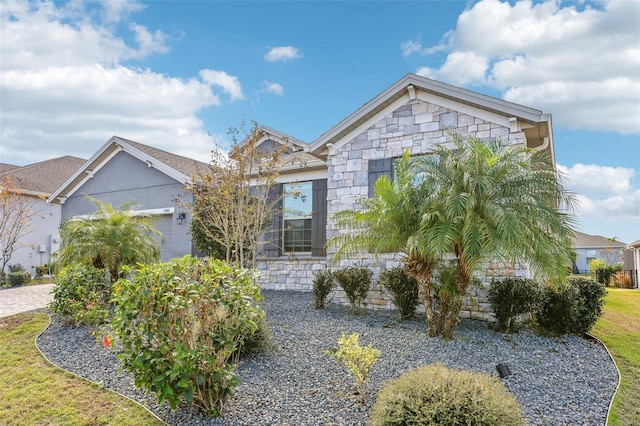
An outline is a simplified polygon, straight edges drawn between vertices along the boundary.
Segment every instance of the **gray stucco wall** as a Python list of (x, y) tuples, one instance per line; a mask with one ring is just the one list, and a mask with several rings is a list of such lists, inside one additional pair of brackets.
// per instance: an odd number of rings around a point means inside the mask
[[(181, 257), (192, 252), (190, 236), (188, 234), (190, 213), (176, 206), (175, 198), (180, 197), (191, 197), (185, 189), (183, 184), (125, 152), (119, 152), (87, 181), (70, 197), (66, 200), (62, 207), (62, 220), (65, 221), (75, 215), (89, 214), (95, 211), (95, 205), (84, 196), (87, 195), (111, 204), (116, 208), (129, 201), (133, 200), (137, 202), (136, 210), (175, 208), (174, 213), (159, 215), (156, 227), (165, 234), (165, 242), (161, 249), (163, 261), (175, 257)], [(180, 226), (177, 222), (176, 217), (179, 212), (187, 212), (187, 217)]]

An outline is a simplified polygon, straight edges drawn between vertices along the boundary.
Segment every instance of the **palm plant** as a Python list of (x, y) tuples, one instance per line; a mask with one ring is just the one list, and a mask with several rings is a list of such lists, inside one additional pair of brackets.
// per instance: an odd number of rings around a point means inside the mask
[(96, 211), (87, 219), (66, 221), (61, 230), (62, 245), (58, 258), (61, 267), (77, 263), (86, 264), (109, 271), (112, 282), (118, 280), (122, 265), (132, 265), (157, 261), (160, 255), (160, 249), (154, 236), (161, 236), (160, 232), (153, 226), (153, 217), (146, 215), (131, 215), (131, 209), (137, 204), (132, 201), (124, 203), (120, 208), (116, 209), (110, 204), (87, 196), (96, 205)]
[(440, 145), (434, 155), (416, 159), (413, 165), (423, 178), (421, 185), (430, 188), (420, 229), (416, 234), (427, 253), (436, 254), (452, 253), (457, 267), (454, 291), (441, 293), (440, 310), (433, 333), (451, 338), (456, 325), (464, 296), (474, 273), (485, 267), (490, 260), (527, 261), (534, 275), (552, 281), (561, 281), (567, 274), (571, 264), (572, 216), (560, 210), (571, 210), (576, 202), (574, 196), (563, 188), (563, 179), (543, 153), (516, 145), (509, 145), (499, 140), (486, 142), (476, 138), (463, 138), (453, 135), (453, 150)]
[(425, 251), (423, 240), (416, 237), (421, 228), (422, 217), (425, 213), (427, 194), (423, 191), (427, 188), (416, 184), (416, 177), (410, 166), (410, 159), (408, 152), (396, 165), (393, 179), (383, 175), (375, 182), (374, 197), (370, 198), (361, 197), (357, 201), (363, 208), (339, 211), (334, 217), (336, 225), (346, 231), (334, 237), (328, 242), (328, 247), (336, 247), (335, 260), (363, 252), (373, 253), (377, 260), (379, 253), (402, 253), (405, 271), (417, 279), (419, 296), (425, 308), (428, 324), (434, 323), (434, 314), (431, 293), (431, 276), (438, 262), (438, 258)]

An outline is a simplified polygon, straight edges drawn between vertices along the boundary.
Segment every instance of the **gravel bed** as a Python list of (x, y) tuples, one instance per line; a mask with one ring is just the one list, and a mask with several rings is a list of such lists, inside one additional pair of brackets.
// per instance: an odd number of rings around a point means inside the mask
[[(605, 425), (609, 402), (617, 385), (617, 372), (605, 348), (593, 341), (574, 336), (555, 338), (539, 337), (527, 329), (510, 336), (491, 331), (483, 321), (464, 320), (458, 327), (452, 341), (426, 337), (424, 323), (419, 319), (399, 323), (393, 311), (377, 311), (364, 315), (351, 315), (346, 307), (332, 304), (325, 310), (313, 310), (311, 293), (264, 291), (264, 306), (275, 343), (273, 349), (244, 361), (238, 366), (241, 382), (226, 406), (224, 417), (209, 420), (196, 410), (182, 407), (175, 411), (157, 404), (155, 398), (135, 388), (131, 374), (119, 371), (120, 365), (113, 350), (106, 349), (82, 328), (64, 327), (54, 315), (51, 326), (36, 341), (44, 354), (55, 364), (140, 402), (170, 425), (359, 425), (367, 423), (368, 411), (384, 382), (418, 366), (439, 362), (447, 366), (497, 375), (497, 363), (507, 363), (514, 374), (502, 380), (520, 403), (528, 423), (532, 425)], [(322, 351), (338, 346), (337, 341), (343, 331), (348, 333), (359, 332), (361, 345), (371, 344), (383, 353), (372, 369), (370, 381), (363, 396), (354, 395), (350, 373)]]

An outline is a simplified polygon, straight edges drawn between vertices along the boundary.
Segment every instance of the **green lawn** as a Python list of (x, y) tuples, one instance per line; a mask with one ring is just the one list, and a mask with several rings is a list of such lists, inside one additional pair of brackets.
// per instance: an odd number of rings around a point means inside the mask
[(623, 426), (640, 425), (640, 405), (638, 401), (640, 397), (640, 290), (608, 289), (608, 293), (603, 315), (592, 330), (591, 333), (604, 342), (609, 349), (617, 364), (622, 377), (620, 388), (616, 396), (609, 419), (609, 424), (613, 426)]
[(44, 359), (37, 349), (34, 342), (37, 335), (45, 329), (49, 320), (46, 314), (20, 314), (0, 319), (0, 398), (0, 418), (3, 426), (28, 425), (162, 425), (162, 423), (141, 407), (129, 400), (76, 377), (53, 366)]

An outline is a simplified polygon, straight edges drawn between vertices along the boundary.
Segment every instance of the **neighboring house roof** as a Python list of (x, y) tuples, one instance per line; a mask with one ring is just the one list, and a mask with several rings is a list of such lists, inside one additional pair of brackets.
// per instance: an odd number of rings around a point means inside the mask
[(76, 191), (114, 156), (119, 152), (123, 151), (146, 163), (150, 167), (157, 169), (179, 182), (186, 184), (192, 182), (191, 177), (199, 171), (208, 167), (207, 163), (174, 154), (146, 145), (119, 137), (113, 136), (88, 160), (49, 197), (48, 202), (62, 203)]
[(414, 99), (423, 99), (457, 111), (462, 105), (484, 111), (492, 119), (498, 119), (514, 131), (523, 131), (526, 135), (528, 147), (546, 149), (553, 158), (553, 148), (551, 116), (538, 110), (443, 83), (414, 74), (407, 74), (388, 88), (322, 135), (309, 145), (308, 152), (317, 155), (324, 155), (328, 149), (336, 149), (343, 144), (348, 142), (350, 138), (361, 133), (387, 113)]
[(635, 240), (637, 241), (632, 242), (629, 246), (636, 248), (640, 247), (640, 240)]
[(82, 167), (86, 160), (81, 158), (70, 156), (65, 156), (36, 163), (22, 167), (16, 166), (0, 174), (2, 176), (9, 176), (24, 193), (29, 195), (44, 196), (49, 196), (54, 192), (72, 175)]
[(623, 248), (628, 247), (626, 243), (619, 241), (613, 241), (607, 238), (601, 236), (595, 235), (591, 235), (583, 233), (578, 231), (574, 231), (575, 235), (574, 242), (574, 248), (601, 248), (612, 247)]

